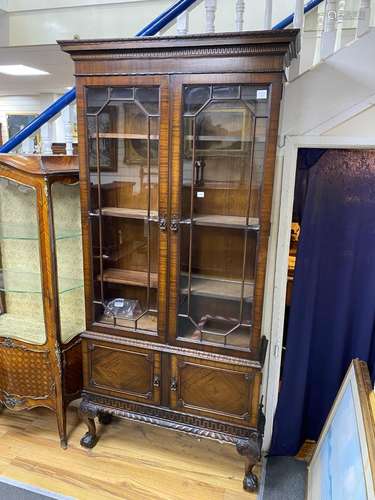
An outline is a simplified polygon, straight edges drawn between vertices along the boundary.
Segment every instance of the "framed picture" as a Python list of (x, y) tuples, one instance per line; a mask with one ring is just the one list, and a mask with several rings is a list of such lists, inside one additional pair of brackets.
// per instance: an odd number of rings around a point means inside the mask
[(375, 476), (375, 422), (374, 415), (371, 405), (371, 400), (374, 396), (368, 370), (366, 363), (354, 359), (347, 373), (319, 438), (316, 449), (308, 467), (308, 477), (307, 500), (341, 500), (345, 499), (368, 500), (375, 498), (374, 480)]
[[(124, 116), (124, 130), (126, 136), (124, 140), (124, 163), (127, 165), (138, 165), (147, 166), (147, 116), (143, 110), (133, 103), (126, 104)], [(158, 120), (152, 117), (150, 124), (150, 160), (151, 166), (156, 167), (158, 164), (159, 146), (158, 125)]]
[[(100, 168), (102, 172), (117, 172), (118, 167), (117, 148), (117, 143), (118, 139), (113, 131), (116, 131), (116, 118), (117, 114), (115, 108), (108, 107), (100, 113), (98, 118), (99, 138)], [(88, 161), (89, 167), (92, 172), (96, 171), (97, 166), (96, 165), (96, 127), (95, 118), (89, 116), (87, 120), (88, 138)]]
[[(7, 121), (8, 137), (11, 138), (17, 133), (28, 125), (38, 114), (15, 113), (7, 114)], [(37, 151), (40, 147), (41, 141), (40, 130), (34, 136), (34, 150)], [(18, 147), (21, 149), (21, 146)]]
[[(195, 145), (195, 156), (228, 156), (246, 153), (250, 151), (252, 122), (250, 113), (246, 107), (222, 106), (217, 105), (209, 107), (200, 113), (196, 118)], [(187, 117), (185, 120), (185, 155), (191, 159), (193, 146), (193, 120)]]

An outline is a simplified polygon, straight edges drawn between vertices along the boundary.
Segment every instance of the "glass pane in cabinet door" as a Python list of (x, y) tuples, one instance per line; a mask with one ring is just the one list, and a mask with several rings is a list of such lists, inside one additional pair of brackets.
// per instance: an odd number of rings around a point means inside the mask
[(266, 131), (268, 116), (268, 89), (257, 86), (243, 85), (202, 85), (184, 87), (184, 137), (180, 277), (180, 292), (178, 316), (178, 335), (181, 339), (238, 349), (249, 349), (252, 326), (252, 306), (254, 293), (259, 227), (259, 206), (262, 182)]
[(90, 175), (91, 197), (91, 218), (93, 245), (94, 312), (96, 321), (116, 327), (138, 330), (153, 333), (157, 332), (157, 310), (159, 227), (158, 199), (159, 185), (159, 89), (155, 87), (118, 87), (106, 88), (99, 87), (87, 89), (88, 160)]
[(67, 343), (82, 332), (85, 328), (84, 291), (83, 286), (83, 270), (82, 241), (80, 217), (80, 197), (79, 184), (65, 184), (61, 182), (53, 182), (51, 190), (52, 198), (57, 270), (61, 339), (63, 343)]
[(46, 340), (43, 307), (39, 241), (39, 235), (37, 211), (37, 198), (35, 189), (4, 178), (0, 178), (0, 262), (1, 266), (0, 275), (0, 336), (15, 338), (32, 344), (43, 344)]

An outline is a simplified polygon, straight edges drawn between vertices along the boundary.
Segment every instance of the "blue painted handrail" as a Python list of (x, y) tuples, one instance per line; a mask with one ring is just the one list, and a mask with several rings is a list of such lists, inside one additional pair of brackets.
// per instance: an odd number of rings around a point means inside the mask
[[(0, 153), (7, 153), (11, 151), (26, 139), (34, 133), (43, 125), (54, 116), (60, 112), (63, 108), (75, 100), (77, 91), (73, 88), (65, 94), (47, 108), (24, 128), (6, 142), (4, 145), (0, 146)], [(175, 19), (198, 0), (179, 0), (162, 13), (136, 34), (137, 37), (148, 36), (153, 36)], [(275, 25), (272, 29), (283, 29), (292, 24), (294, 17), (294, 12), (283, 20)], [(305, 14), (320, 4), (323, 0), (310, 0), (304, 7)]]
[[(11, 151), (26, 139), (34, 133), (43, 125), (54, 116), (60, 112), (63, 108), (73, 102), (76, 97), (76, 91), (74, 87), (47, 108), (24, 128), (7, 141), (4, 145), (0, 146), (0, 153), (7, 153)], [(189, 7), (198, 0), (179, 0), (166, 10), (151, 22), (144, 28), (135, 35), (139, 37), (144, 36), (150, 36), (154, 35), (167, 25), (179, 15), (189, 8)]]
[(181, 14), (188, 9), (191, 5), (198, 0), (179, 0), (173, 5), (165, 11), (152, 21), (145, 27), (136, 34), (137, 37), (148, 36), (153, 36), (175, 19)]
[[(280, 29), (284, 29), (288, 26), (293, 23), (294, 17), (294, 13), (292, 13), (284, 19), (275, 25), (274, 25), (272, 29), (275, 30)], [(305, 15), (307, 13), (316, 7), (325, 0), (309, 0), (304, 7), (304, 11)]]
[(0, 153), (8, 153), (30, 136), (49, 120), (58, 113), (66, 106), (70, 104), (76, 97), (76, 89), (72, 88), (53, 103), (21, 130), (6, 142), (4, 145), (0, 146)]

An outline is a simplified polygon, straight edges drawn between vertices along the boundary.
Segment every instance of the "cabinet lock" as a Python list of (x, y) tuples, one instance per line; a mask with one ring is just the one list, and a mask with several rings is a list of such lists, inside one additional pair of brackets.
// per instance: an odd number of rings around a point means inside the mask
[(161, 387), (160, 386), (160, 377), (157, 375), (155, 375), (153, 379), (153, 386), (157, 388)]
[(171, 380), (170, 389), (172, 391), (177, 391), (177, 380), (174, 376)]

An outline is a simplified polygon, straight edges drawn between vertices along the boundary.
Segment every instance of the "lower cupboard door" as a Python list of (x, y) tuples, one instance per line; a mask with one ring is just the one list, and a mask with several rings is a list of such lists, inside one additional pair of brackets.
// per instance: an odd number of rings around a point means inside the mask
[(256, 427), (257, 423), (261, 378), (260, 369), (198, 359), (184, 356), (172, 356), (170, 395), (170, 401), (172, 409), (232, 423), (247, 426)]
[(84, 362), (84, 385), (87, 390), (98, 393), (122, 398), (127, 400), (158, 404), (160, 404), (160, 356), (159, 352), (110, 343), (91, 341), (83, 341)]

